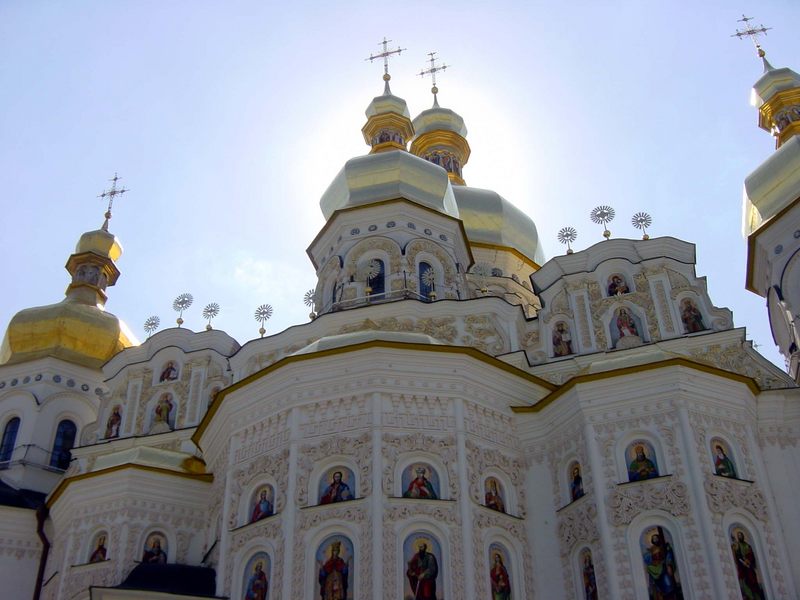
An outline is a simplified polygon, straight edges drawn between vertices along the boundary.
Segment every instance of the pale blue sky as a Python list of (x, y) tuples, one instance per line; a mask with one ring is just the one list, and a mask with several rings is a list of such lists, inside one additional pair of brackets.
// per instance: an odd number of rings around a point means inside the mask
[(223, 307), (215, 323), (243, 343), (259, 334), (252, 313), (258, 304), (271, 303), (276, 311), (267, 328), (271, 334), (308, 319), (302, 296), (316, 281), (305, 250), (323, 223), (317, 200), (347, 159), (366, 152), (360, 131), (368, 102), (382, 90), (381, 66), (364, 61), (385, 35), (409, 50), (392, 62), (392, 91), (407, 100), (412, 116), (431, 105), (430, 83), (416, 75), (433, 49), (451, 66), (440, 79), (440, 102), (465, 117), (473, 154), (463, 173), (469, 185), (496, 190), (534, 218), (547, 258), (564, 251), (555, 234), (565, 224), (579, 229), (578, 250), (601, 240), (602, 229), (587, 218), (594, 205), (615, 207), (614, 237), (636, 237), (630, 215), (643, 210), (653, 214), (652, 236), (669, 235), (697, 243), (698, 274), (706, 277), (713, 302), (733, 309), (736, 326), (745, 326), (766, 356), (783, 365), (770, 337), (763, 299), (744, 290), (745, 244), (741, 232), (742, 179), (774, 150), (773, 138), (758, 128), (748, 92), (762, 71), (751, 44), (731, 37), (743, 12), (773, 28), (762, 42), (773, 65), (800, 69), (800, 3), (793, 1), (729, 2), (648, 1), (612, 2), (313, 2), (180, 1), (72, 1), (6, 0), (0, 4), (0, 198), (2, 205), (0, 327), (22, 308), (59, 301), (69, 281), (63, 267), (81, 232), (100, 226), (105, 205), (96, 197), (116, 170), (131, 191), (116, 204), (111, 227), (124, 246), (119, 284), (109, 290), (108, 310), (124, 319), (141, 340), (146, 317), (160, 315), (162, 328), (174, 323), (173, 298), (184, 291), (195, 295), (184, 326), (202, 330), (201, 308), (212, 300)]

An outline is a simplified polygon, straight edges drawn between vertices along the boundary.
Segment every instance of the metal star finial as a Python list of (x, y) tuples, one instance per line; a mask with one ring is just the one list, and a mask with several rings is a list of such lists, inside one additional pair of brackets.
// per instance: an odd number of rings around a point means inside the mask
[(383, 79), (385, 82), (384, 95), (388, 95), (392, 92), (389, 87), (389, 81), (391, 77), (388, 70), (389, 58), (396, 54), (399, 55), (407, 49), (398, 47), (394, 50), (388, 50), (388, 43), (392, 41), (384, 37), (383, 41), (378, 45), (382, 46), (382, 52), (374, 55), (372, 53), (368, 58), (364, 59), (372, 62), (376, 59), (383, 58), (384, 72)]
[(437, 52), (428, 52), (430, 66), (428, 69), (424, 69), (418, 74), (422, 77), (429, 75), (432, 77), (432, 86), (431, 91), (434, 96), (434, 107), (439, 107), (437, 94), (439, 90), (436, 84), (436, 73), (447, 69), (450, 65), (443, 64), (439, 66), (435, 66), (436, 56)]
[(558, 232), (557, 237), (558, 241), (563, 244), (567, 244), (567, 254), (572, 254), (573, 252), (571, 245), (576, 240), (578, 235), (576, 229), (570, 226), (568, 226), (563, 228)]
[(144, 330), (148, 335), (148, 339), (152, 334), (153, 332), (157, 330), (160, 324), (160, 318), (154, 315), (147, 318), (144, 324)]
[(315, 298), (315, 289), (312, 288), (307, 291), (304, 296), (304, 304), (312, 309), (308, 317), (312, 320), (316, 318), (316, 314), (314, 310)]
[(737, 29), (735, 33), (730, 36), (733, 37), (738, 37), (739, 39), (750, 38), (755, 47), (760, 58), (765, 58), (765, 52), (758, 42), (758, 37), (762, 34), (767, 35), (767, 31), (771, 29), (763, 26), (763, 23), (759, 27), (755, 27), (749, 23), (754, 19), (753, 18), (742, 15), (742, 19), (736, 21), (744, 24), (742, 30)]
[(634, 214), (632, 218), (632, 223), (635, 228), (642, 230), (643, 234), (642, 240), (648, 240), (649, 236), (645, 230), (652, 225), (652, 220), (651, 216), (647, 213), (643, 212), (639, 212)]
[(173, 303), (173, 309), (177, 312), (179, 312), (179, 316), (176, 322), (179, 327), (184, 323), (182, 316), (183, 312), (190, 307), (193, 302), (193, 298), (192, 294), (188, 293), (183, 293), (176, 298)]
[(273, 309), (271, 305), (267, 304), (261, 304), (255, 311), (254, 316), (256, 321), (260, 323), (259, 333), (262, 338), (266, 332), (264, 327), (264, 323), (269, 320), (273, 313)]
[(615, 210), (611, 207), (604, 204), (593, 209), (590, 213), (590, 219), (595, 223), (604, 225), (604, 230), (603, 235), (606, 239), (610, 239), (611, 233), (607, 227), (607, 224), (613, 220), (615, 216)]
[(116, 196), (123, 194), (129, 190), (123, 187), (124, 188), (117, 189), (117, 182), (121, 179), (115, 171), (114, 177), (109, 180), (112, 184), (111, 189), (102, 192), (98, 197), (108, 200), (108, 206), (104, 216), (105, 220), (101, 228), (106, 232), (108, 229), (109, 221), (112, 215), (112, 210), (113, 202)]
[(212, 329), (211, 321), (218, 315), (220, 311), (220, 307), (218, 303), (213, 302), (210, 303), (203, 309), (202, 314), (203, 318), (208, 321), (206, 328), (207, 331)]

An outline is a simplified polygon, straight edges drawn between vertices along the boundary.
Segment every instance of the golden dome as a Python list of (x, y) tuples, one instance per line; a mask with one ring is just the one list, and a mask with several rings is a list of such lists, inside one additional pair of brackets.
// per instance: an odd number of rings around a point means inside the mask
[(544, 263), (544, 255), (540, 245), (536, 226), (530, 217), (494, 191), (464, 186), (454, 186), (453, 190), (468, 240), (471, 245), (495, 248), (506, 248), (514, 250), (523, 255), (538, 266)]
[(122, 246), (114, 235), (103, 229), (98, 230), (90, 231), (83, 234), (76, 245), (75, 254), (80, 254), (86, 252), (92, 252), (113, 261), (118, 260), (122, 253)]
[(120, 319), (96, 306), (73, 301), (68, 298), (59, 303), (22, 310), (12, 318), (0, 348), (0, 364), (13, 364), (50, 356), (91, 368), (98, 368), (120, 350), (138, 343), (125, 324)]

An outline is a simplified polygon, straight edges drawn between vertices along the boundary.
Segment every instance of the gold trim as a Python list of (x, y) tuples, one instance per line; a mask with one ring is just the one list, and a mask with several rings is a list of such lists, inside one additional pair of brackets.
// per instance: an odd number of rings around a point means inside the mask
[(402, 342), (383, 340), (371, 340), (366, 342), (340, 347), (327, 349), (311, 353), (287, 356), (274, 363), (220, 391), (206, 412), (191, 438), (194, 443), (200, 448), (200, 440), (225, 397), (229, 394), (256, 381), (285, 366), (298, 362), (358, 351), (377, 347), (395, 349), (458, 354), (465, 354), (482, 362), (525, 380), (549, 391), (553, 392), (557, 390), (557, 386), (537, 376), (527, 372), (469, 346), (432, 345), (410, 342)]
[(747, 259), (745, 288), (750, 291), (762, 297), (764, 297), (755, 287), (753, 283), (755, 266), (756, 238), (774, 224), (778, 222), (782, 217), (794, 208), (800, 203), (800, 197), (798, 197), (763, 223), (747, 237)]
[[(369, 207), (381, 206), (399, 202), (409, 203), (415, 207), (454, 221), (458, 224), (469, 259), (469, 264), (464, 267), (466, 272), (470, 269), (474, 263), (474, 257), (471, 250), (469, 240), (462, 220), (432, 208), (417, 203), (406, 198), (398, 197), (399, 198), (388, 199), (360, 205), (342, 208), (335, 210), (322, 228), (309, 245), (306, 251), (316, 271), (319, 267), (310, 249), (323, 237), (335, 219), (339, 214), (363, 209)], [(372, 234), (373, 237), (378, 234)]]
[(533, 260), (528, 257), (515, 248), (507, 246), (500, 245), (482, 242), (471, 242), (468, 244), (472, 247), (509, 252), (515, 255), (516, 257), (525, 262), (536, 271), (542, 267)]
[(437, 129), (420, 134), (412, 140), (410, 149), (411, 153), (421, 157), (430, 150), (438, 146), (443, 146), (456, 151), (460, 156), (458, 157), (461, 163), (462, 170), (468, 162), (471, 152), (470, 147), (466, 139), (459, 134), (455, 132), (443, 129)]
[(370, 116), (362, 129), (362, 134), (367, 145), (372, 146), (372, 137), (383, 129), (396, 129), (402, 132), (404, 140), (410, 140), (414, 134), (414, 130), (411, 120), (407, 117), (391, 112)]
[(568, 381), (556, 390), (535, 404), (528, 406), (511, 406), (512, 411), (517, 414), (532, 413), (538, 413), (568, 391), (580, 384), (606, 379), (619, 377), (624, 375), (671, 367), (684, 367), (727, 378), (746, 385), (754, 395), (758, 395), (761, 391), (755, 380), (749, 377), (706, 364), (696, 362), (686, 358), (677, 357), (647, 364), (620, 368), (602, 372), (576, 376)]
[(46, 500), (46, 507), (51, 508), (62, 494), (70, 483), (109, 474), (118, 471), (129, 469), (148, 471), (166, 475), (188, 478), (201, 481), (212, 482), (214, 478), (213, 474), (209, 473), (185, 473), (175, 471), (161, 467), (131, 463), (121, 464), (103, 469), (73, 476), (62, 479)]

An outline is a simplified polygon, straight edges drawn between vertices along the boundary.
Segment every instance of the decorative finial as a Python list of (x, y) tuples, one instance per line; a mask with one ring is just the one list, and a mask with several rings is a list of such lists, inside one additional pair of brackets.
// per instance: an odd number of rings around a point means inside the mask
[(153, 332), (157, 330), (160, 324), (160, 318), (154, 315), (147, 318), (144, 324), (144, 330), (147, 334), (149, 339)]
[(315, 291), (316, 290), (312, 288), (305, 293), (304, 298), (304, 304), (307, 306), (312, 308), (311, 312), (309, 314), (309, 319), (314, 320), (317, 316), (313, 308), (314, 306)]
[(372, 287), (370, 286), (370, 282), (377, 277), (378, 277), (381, 271), (381, 265), (377, 259), (371, 259), (364, 267), (361, 274), (362, 276), (358, 279), (363, 279), (365, 282), (365, 293), (369, 296), (372, 292)]
[(260, 323), (259, 333), (262, 338), (266, 332), (264, 325), (267, 320), (269, 320), (273, 313), (273, 309), (271, 305), (267, 304), (261, 304), (255, 311), (254, 317), (256, 321)]
[(559, 242), (567, 245), (567, 255), (574, 253), (570, 245), (576, 241), (578, 235), (576, 229), (570, 226), (568, 226), (563, 228), (558, 232), (557, 237)]
[(613, 220), (615, 216), (615, 212), (613, 208), (605, 205), (602, 205), (597, 207), (590, 212), (590, 217), (593, 222), (604, 226), (604, 230), (603, 235), (606, 239), (610, 239), (611, 233), (607, 227), (607, 224)]
[(391, 77), (388, 71), (388, 62), (390, 57), (395, 54), (400, 55), (402, 51), (407, 50), (403, 48), (398, 47), (394, 50), (388, 50), (388, 43), (393, 40), (387, 40), (385, 36), (383, 40), (379, 45), (382, 46), (383, 52), (373, 55), (372, 53), (366, 60), (373, 62), (375, 59), (382, 58), (384, 65), (384, 72), (383, 79), (385, 83), (384, 95), (391, 95), (389, 84)]
[(98, 196), (99, 198), (108, 199), (108, 205), (107, 210), (104, 215), (105, 219), (101, 229), (108, 232), (108, 227), (109, 221), (112, 215), (112, 209), (114, 198), (128, 191), (125, 187), (117, 189), (117, 183), (120, 179), (115, 171), (114, 177), (109, 180), (112, 184), (111, 189), (104, 191)]
[(183, 293), (176, 298), (173, 303), (173, 309), (177, 312), (179, 312), (179, 316), (176, 322), (178, 325), (180, 328), (184, 322), (182, 318), (183, 312), (190, 307), (193, 302), (193, 296), (189, 293)]
[(212, 330), (211, 320), (218, 315), (220, 311), (220, 307), (218, 303), (213, 302), (206, 305), (202, 312), (203, 318), (207, 320), (206, 330)]
[(426, 287), (430, 290), (428, 294), (429, 299), (435, 301), (437, 296), (435, 289), (436, 275), (433, 268), (430, 268), (423, 273), (421, 278)]
[(740, 39), (744, 39), (744, 37), (749, 37), (756, 49), (759, 57), (763, 59), (765, 58), (765, 52), (758, 42), (758, 36), (761, 34), (767, 35), (766, 32), (773, 28), (767, 28), (763, 26), (763, 24), (756, 28), (748, 23), (754, 19), (753, 18), (742, 15), (742, 19), (736, 21), (744, 24), (742, 30), (737, 29), (735, 33), (730, 36), (733, 37), (737, 37)]
[(435, 66), (436, 56), (437, 52), (428, 52), (430, 66), (428, 69), (424, 69), (418, 74), (422, 77), (430, 74), (432, 78), (432, 86), (431, 91), (434, 96), (434, 107), (439, 107), (437, 95), (439, 90), (436, 84), (436, 73), (447, 69), (450, 65), (443, 64), (440, 66)]
[(635, 228), (642, 230), (643, 234), (642, 239), (644, 240), (648, 240), (649, 236), (645, 230), (652, 225), (652, 220), (651, 216), (647, 213), (643, 212), (639, 212), (634, 214), (632, 218), (632, 223)]

